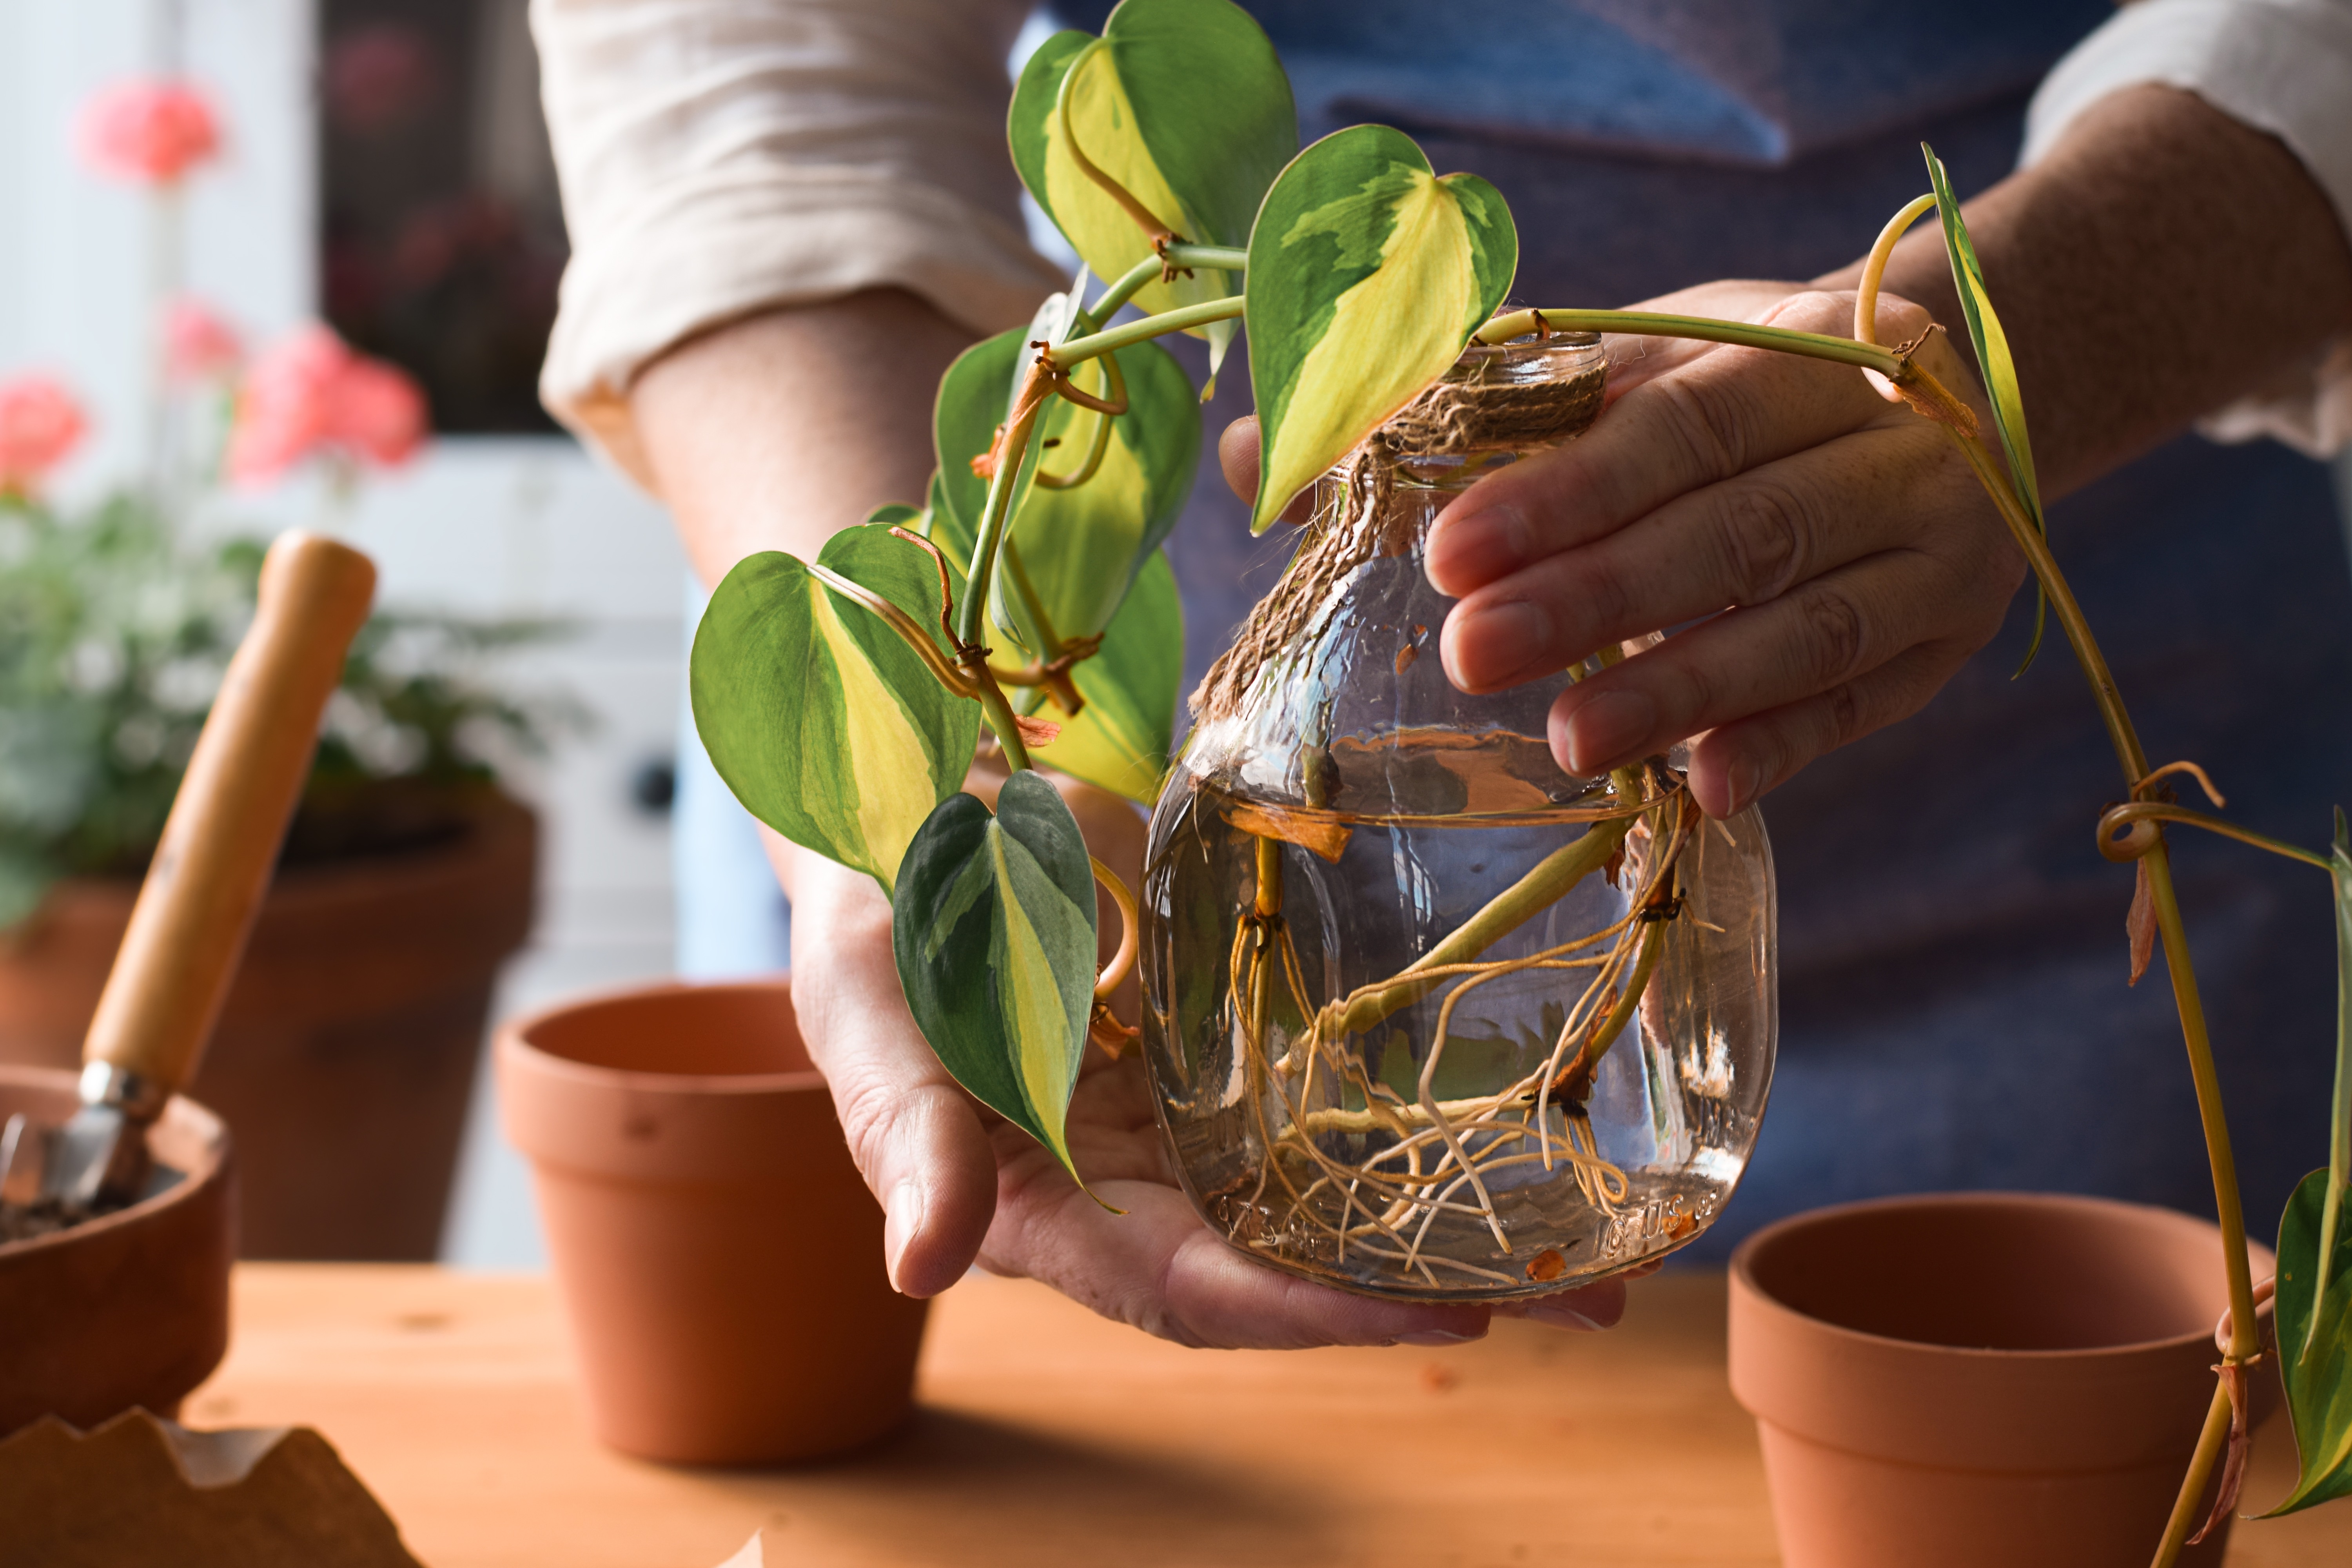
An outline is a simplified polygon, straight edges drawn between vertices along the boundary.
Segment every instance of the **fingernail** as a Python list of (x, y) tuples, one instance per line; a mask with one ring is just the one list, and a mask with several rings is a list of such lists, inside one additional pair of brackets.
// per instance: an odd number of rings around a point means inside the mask
[(894, 1289), (900, 1289), (902, 1258), (921, 1227), (925, 1208), (925, 1199), (920, 1186), (911, 1179), (899, 1181), (892, 1189), (887, 1206), (884, 1242), (887, 1272)]
[(1754, 758), (1743, 756), (1737, 759), (1730, 764), (1727, 775), (1727, 815), (1738, 812), (1752, 803), (1759, 791), (1761, 783), (1761, 766)]
[(1549, 645), (1553, 637), (1553, 617), (1539, 605), (1527, 601), (1506, 601), (1460, 616), (1452, 629), (1455, 657), (1466, 661), (1471, 679), (1481, 682), (1504, 679), (1518, 671)]
[(1601, 1331), (1607, 1326), (1573, 1308), (1562, 1304), (1538, 1301), (1527, 1305), (1524, 1315), (1529, 1320), (1564, 1330), (1591, 1332)]
[(1465, 589), (1495, 580), (1527, 564), (1533, 553), (1533, 532), (1525, 515), (1515, 506), (1496, 504), (1465, 513), (1450, 513), (1443, 519), (1442, 543), (1436, 559), (1448, 581)]
[(1423, 1347), (1439, 1347), (1469, 1342), (1483, 1336), (1473, 1333), (1463, 1333), (1441, 1330), (1428, 1330), (1399, 1336), (1395, 1343)]
[(1569, 722), (1572, 773), (1590, 773), (1637, 747), (1650, 736), (1657, 721), (1656, 705), (1647, 695), (1635, 691), (1617, 690), (1603, 692), (1579, 707)]

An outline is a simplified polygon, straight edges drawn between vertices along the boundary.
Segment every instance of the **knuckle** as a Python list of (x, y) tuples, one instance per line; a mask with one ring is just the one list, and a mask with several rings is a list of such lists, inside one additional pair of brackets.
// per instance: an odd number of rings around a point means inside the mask
[(1729, 376), (1696, 374), (1668, 377), (1656, 384), (1664, 405), (1666, 432), (1678, 443), (1690, 470), (1714, 480), (1727, 478), (1747, 468), (1748, 407)]
[(1802, 596), (1801, 606), (1808, 637), (1808, 648), (1814, 680), (1824, 689), (1850, 680), (1860, 666), (1868, 640), (1866, 622), (1861, 609), (1849, 595), (1832, 586), (1818, 584)]
[(1828, 735), (1827, 750), (1842, 747), (1859, 738), (1868, 728), (1862, 704), (1853, 680), (1840, 682), (1824, 694)]
[(1724, 498), (1718, 523), (1726, 585), (1732, 604), (1755, 605), (1780, 596), (1800, 578), (1811, 522), (1810, 511), (1801, 499), (1784, 484), (1759, 479), (1732, 487)]
[(905, 1096), (894, 1086), (886, 1083), (874, 1074), (860, 1074), (836, 1084), (834, 1095), (835, 1110), (845, 1142), (860, 1172), (870, 1175), (877, 1167), (897, 1113), (905, 1106)]

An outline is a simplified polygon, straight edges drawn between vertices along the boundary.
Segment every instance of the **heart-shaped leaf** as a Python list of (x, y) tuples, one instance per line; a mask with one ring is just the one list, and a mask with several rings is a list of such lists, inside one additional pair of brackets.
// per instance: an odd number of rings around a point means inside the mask
[[(1289, 85), (1272, 45), (1255, 20), (1227, 0), (1124, 0), (1107, 20), (1102, 38), (1074, 31), (1055, 34), (1033, 54), (1024, 69), (1008, 117), (1008, 137), (1015, 167), (1030, 191), (1093, 272), (1108, 282), (1153, 254), (1145, 227), (1082, 168), (1069, 143), (1176, 235), (1197, 245), (1242, 247), (1268, 185), (1297, 149), (1297, 114)], [(1168, 282), (1149, 283), (1135, 300), (1148, 312), (1230, 295), (1238, 282), (1227, 272), (1202, 268)], [(1212, 382), (1235, 324), (1225, 321), (1205, 330), (1212, 345)]]
[(1011, 390), (1029, 362), (1028, 329), (1013, 329), (983, 341), (962, 352), (943, 375), (935, 402), (933, 428), (938, 470), (936, 479), (939, 493), (952, 519), (951, 532), (970, 548), (985, 511), (990, 479), (972, 470), (971, 460), (990, 451), (997, 428), (1005, 422)]
[(1032, 752), (1036, 761), (1147, 805), (1153, 804), (1167, 766), (1182, 668), (1183, 618), (1176, 581), (1163, 551), (1154, 550), (1111, 623), (1097, 653), (1075, 666), (1074, 679), (1086, 704), (1076, 719), (1066, 721), (1056, 741)]
[[(2264, 1517), (2287, 1513), (2352, 1492), (2352, 1237), (2344, 1237), (2345, 1216), (2340, 1205), (2330, 1203), (2330, 1172), (2319, 1169), (2304, 1177), (2290, 1200), (2280, 1225), (2275, 1314), (2281, 1365), (2302, 1468), (2294, 1490)], [(2323, 1223), (2333, 1217), (2336, 1234), (2331, 1237)]]
[[(978, 704), (947, 691), (915, 651), (875, 613), (822, 583), (803, 562), (786, 553), (766, 551), (740, 561), (714, 592), (696, 634), (689, 673), (697, 729), (718, 771), (749, 811), (793, 841), (875, 877), (887, 891), (908, 846), (936, 805), (958, 789), (973, 756), (980, 717)], [(819, 552), (819, 564), (885, 597), (926, 629), (938, 626), (941, 603), (937, 567), (922, 548), (874, 525), (843, 530)]]
[(1412, 139), (1383, 126), (1359, 126), (1327, 136), (1300, 153), (1269, 190), (1250, 239), (1246, 289), (1252, 378), (1261, 426), (1262, 482), (1251, 521), (1262, 532), (1294, 496), (1448, 369), (1507, 293), (1517, 263), (1516, 229), (1500, 193), (1473, 174), (1437, 175)]
[[(2012, 477), (2018, 500), (2037, 532), (2047, 532), (2013, 356), (1990, 300), (1981, 267), (1943, 164), (1927, 143), (1923, 143), (1948, 258), (1963, 314), (1993, 410), (1996, 426)], [(2031, 665), (2041, 645), (2046, 623), (2047, 597), (2037, 582), (2035, 619), (2032, 637), (2018, 673)]]
[(932, 812), (906, 854), (893, 899), (893, 943), (898, 970), (913, 1016), (943, 1064), (967, 1089), (1030, 1133), (1070, 1167), (1065, 1120), (1087, 1044), (1097, 953), (1096, 900), (1087, 851), (1076, 822), (1055, 790), (1032, 771), (1020, 771), (1004, 784), (994, 813), (972, 795), (955, 793)]
[[(1129, 411), (1114, 418), (1056, 397), (1039, 425), (1040, 439), (1056, 443), (1041, 454), (1041, 473), (1080, 473), (1099, 425), (1108, 419), (1110, 430), (1100, 462), (1085, 482), (1066, 489), (1035, 484), (1024, 493), (1009, 536), (1012, 551), (992, 584), (991, 617), (1034, 654), (1103, 631), (1126, 597), (1138, 574), (1174, 527), (1198, 469), (1201, 432), (1199, 405), (1188, 375), (1178, 362), (1156, 343), (1143, 342), (1116, 352)], [(1102, 359), (1079, 365), (1073, 378), (1080, 390), (1108, 398), (1112, 389)]]

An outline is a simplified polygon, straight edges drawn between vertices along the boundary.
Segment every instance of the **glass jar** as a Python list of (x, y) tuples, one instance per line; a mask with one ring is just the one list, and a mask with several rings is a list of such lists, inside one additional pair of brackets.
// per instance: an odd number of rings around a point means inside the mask
[(1426, 527), (1455, 494), (1492, 468), (1575, 437), (1599, 411), (1605, 365), (1595, 339), (1556, 335), (1465, 353), (1453, 371), (1318, 484), (1315, 515), (1290, 566), (1195, 696), (1195, 724), (1155, 808), (1142, 894), (1144, 1042), (1160, 1117), (1191, 1200), (1213, 1228), (1259, 1260), (1350, 1290), (1421, 1299), (1476, 1300), (1548, 1293), (1620, 1271), (1687, 1243), (1711, 1224), (1743, 1173), (1765, 1104), (1776, 1036), (1775, 896), (1769, 848), (1757, 812), (1706, 822), (1685, 788), (1683, 749), (1596, 779), (1563, 773), (1546, 742), (1548, 709), (1564, 687), (1657, 639), (1606, 649), (1574, 670), (1490, 695), (1464, 695), (1447, 680), (1433, 646), (1451, 604), (1423, 574)]

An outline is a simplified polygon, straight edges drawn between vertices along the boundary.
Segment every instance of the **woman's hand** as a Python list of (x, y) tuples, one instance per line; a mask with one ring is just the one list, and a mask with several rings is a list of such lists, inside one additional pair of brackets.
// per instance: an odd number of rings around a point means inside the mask
[[(1664, 642), (1562, 692), (1549, 714), (1552, 751), (1565, 771), (1590, 776), (1694, 737), (1690, 784), (1703, 808), (1719, 817), (1744, 808), (1815, 757), (1917, 710), (1998, 628), (2025, 567), (1998, 515), (1945, 434), (1905, 405), (1884, 401), (1855, 369), (1759, 350), (1674, 340), (1611, 338), (1610, 407), (1586, 436), (1483, 479), (1439, 515), (1427, 540), (1426, 571), (1433, 587), (1456, 598), (1440, 641), (1445, 670), (1464, 691), (1489, 691), (1554, 674), (1606, 646), (1660, 628), (1685, 627)], [(1635, 307), (1849, 335), (1853, 297), (1776, 283), (1710, 284)], [(1958, 395), (1977, 400), (1974, 377), (1938, 333), (1921, 349), (1922, 363)], [(1928, 324), (1918, 307), (1882, 295), (1875, 331), (1885, 344), (1910, 341)], [(1229, 479), (1255, 491), (1255, 430), (1225, 447)]]
[[(794, 1005), (813, 1058), (827, 1078), (853, 1156), (888, 1215), (884, 1243), (892, 1281), (904, 1293), (925, 1298), (950, 1287), (975, 1261), (993, 1273), (1036, 1278), (1099, 1312), (1180, 1343), (1239, 1348), (1301, 1348), (1326, 1344), (1447, 1343), (1482, 1336), (1491, 1317), (1487, 1307), (1384, 1301), (1326, 1288), (1252, 1261), (1214, 1236), (1194, 1213), (1168, 1161), (1139, 1052), (1114, 1063), (1091, 1048), (1068, 1116), (1067, 1143), (1094, 1192), (1126, 1213), (1113, 1215), (1079, 1190), (1045, 1149), (967, 1096), (935, 1057), (908, 1013), (893, 963), (888, 904), (868, 879), (774, 839), (771, 848), (792, 860)], [(1129, 805), (1099, 792), (1059, 780), (1097, 857), (1129, 875), (1140, 865), (1141, 822)], [(1622, 1284), (1615, 1280), (1509, 1310), (1562, 1326), (1591, 1329), (1612, 1324), (1622, 1311)]]

